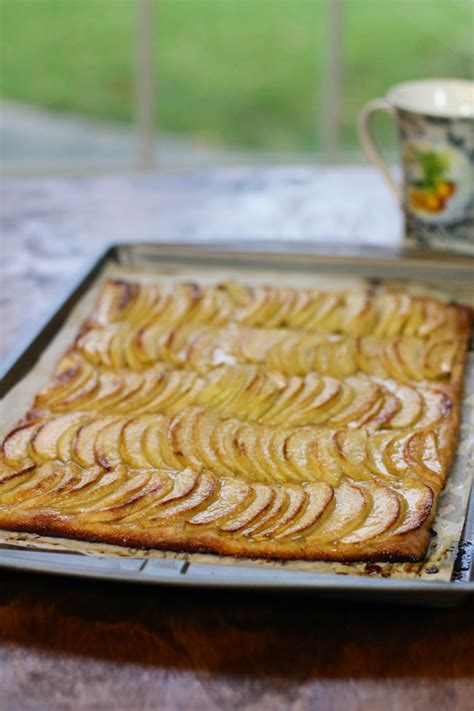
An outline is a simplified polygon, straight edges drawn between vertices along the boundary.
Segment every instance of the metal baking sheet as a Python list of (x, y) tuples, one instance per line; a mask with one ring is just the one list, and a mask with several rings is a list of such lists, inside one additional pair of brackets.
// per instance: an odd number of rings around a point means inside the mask
[[(252, 271), (266, 269), (297, 272), (323, 271), (327, 275), (356, 276), (377, 282), (382, 279), (415, 281), (429, 283), (444, 282), (454, 294), (472, 291), (473, 259), (411, 250), (390, 251), (338, 246), (337, 255), (329, 247), (293, 242), (273, 244), (255, 241), (249, 248), (227, 242), (181, 245), (145, 243), (114, 245), (98, 256), (32, 338), (3, 366), (0, 393), (2, 397), (31, 370), (48, 345), (61, 328), (73, 308), (94, 283), (106, 266), (112, 264), (134, 267), (160, 265), (204, 266), (213, 269), (237, 267)], [(144, 559), (129, 557), (89, 556), (59, 550), (42, 550), (14, 545), (0, 546), (0, 567), (94, 578), (151, 583), (233, 588), (304, 590), (331, 596), (439, 605), (455, 605), (474, 593), (474, 574), (472, 556), (472, 546), (474, 523), (474, 496), (472, 494), (451, 582), (384, 579), (379, 577), (316, 573), (309, 571), (288, 570), (246, 565), (237, 561), (227, 564), (188, 561), (184, 558)]]

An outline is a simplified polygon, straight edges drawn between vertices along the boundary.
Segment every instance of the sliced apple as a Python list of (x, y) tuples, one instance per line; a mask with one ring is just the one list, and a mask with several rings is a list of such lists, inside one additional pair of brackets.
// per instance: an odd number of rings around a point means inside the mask
[[(316, 446), (316, 433), (306, 428), (287, 430), (283, 443), (283, 447), (278, 450), (282, 453), (284, 458), (280, 467), (284, 463), (287, 469), (291, 469), (295, 480), (301, 482), (327, 476), (334, 476), (332, 471), (328, 474), (320, 470), (320, 461), (315, 452)], [(282, 482), (289, 479), (287, 475), (281, 478)]]
[(209, 472), (205, 471), (200, 474), (199, 482), (196, 487), (190, 495), (174, 503), (164, 506), (155, 514), (147, 520), (146, 524), (153, 524), (164, 519), (174, 518), (178, 516), (186, 515), (198, 508), (206, 506), (207, 502), (214, 496), (216, 488), (216, 478)]
[(299, 486), (285, 485), (282, 489), (288, 500), (288, 504), (281, 514), (277, 515), (274, 521), (255, 532), (253, 536), (256, 540), (264, 538), (272, 537), (282, 530), (297, 518), (301, 514), (305, 511), (309, 495), (303, 487)]
[(316, 399), (318, 395), (323, 389), (324, 383), (320, 377), (316, 374), (312, 374), (302, 377), (303, 387), (298, 393), (298, 397), (293, 399), (293, 403), (287, 403), (285, 410), (285, 423), (292, 424), (293, 420), (297, 422), (306, 408), (315, 406), (315, 400), (317, 408), (317, 403)]
[(16, 469), (8, 468), (2, 465), (0, 468), (0, 506), (5, 506), (5, 496), (13, 490), (27, 482), (35, 472), (37, 468), (33, 465), (25, 468)]
[(292, 308), (283, 325), (296, 329), (307, 329), (308, 324), (314, 322), (316, 313), (319, 309), (321, 302), (321, 293), (314, 290), (304, 289), (296, 290), (296, 298), (293, 302)]
[(72, 450), (71, 454), (74, 460), (81, 465), (86, 466), (91, 466), (96, 463), (95, 454), (95, 443), (98, 433), (117, 418), (113, 416), (109, 416), (104, 418), (92, 419), (78, 426), (75, 423), (66, 433), (73, 431), (71, 440)]
[(332, 416), (330, 422), (331, 426), (337, 427), (346, 425), (369, 411), (381, 395), (379, 387), (373, 382), (365, 378), (349, 377), (346, 381), (353, 391), (353, 398), (348, 406)]
[(20, 425), (13, 429), (5, 438), (2, 445), (2, 449), (6, 462), (12, 466), (16, 466), (26, 462), (33, 464), (29, 451), (29, 446), (32, 439), (42, 423), (41, 421), (32, 421), (34, 422)]
[(378, 320), (373, 332), (373, 336), (384, 337), (395, 334), (392, 333), (399, 328), (400, 321), (404, 320), (397, 316), (400, 305), (400, 296), (394, 293), (387, 292), (376, 297), (374, 304), (378, 312)]
[(397, 522), (400, 511), (400, 503), (396, 492), (384, 486), (375, 486), (371, 489), (372, 501), (372, 507), (365, 521), (354, 531), (350, 534), (342, 537), (339, 542), (345, 544), (359, 543), (365, 541), (371, 540), (385, 533)]
[[(232, 410), (228, 412), (242, 419), (247, 419), (255, 421), (261, 421), (263, 416), (279, 398), (281, 393), (287, 390), (288, 382), (289, 379), (280, 373), (267, 372), (259, 366), (258, 369), (258, 377), (253, 382), (252, 386), (247, 387), (242, 390), (232, 403)], [(229, 377), (231, 377), (231, 371), (229, 368)]]
[(63, 479), (65, 473), (63, 468), (55, 463), (49, 462), (41, 468), (35, 468), (30, 472), (30, 476), (17, 486), (2, 494), (2, 506), (13, 506), (17, 509), (25, 509), (34, 508), (36, 503), (36, 497), (40, 498), (43, 494), (51, 492)]
[(252, 485), (253, 495), (252, 501), (248, 504), (239, 512), (226, 517), (226, 520), (219, 525), (220, 530), (232, 533), (240, 531), (253, 522), (257, 520), (270, 508), (275, 496), (273, 489), (267, 485), (259, 484)]
[(336, 432), (334, 436), (334, 441), (336, 445), (335, 451), (338, 456), (340, 466), (344, 475), (357, 480), (366, 480), (372, 477), (373, 473), (368, 469), (367, 462), (367, 440), (369, 435), (366, 431), (361, 429), (357, 430), (341, 429)]
[(371, 336), (364, 336), (357, 339), (356, 357), (358, 369), (369, 375), (374, 375), (383, 378), (387, 377), (387, 371), (382, 360), (382, 356), (381, 341)]
[(442, 486), (446, 472), (441, 459), (437, 446), (436, 434), (432, 430), (415, 432), (411, 435), (406, 443), (404, 451), (408, 465), (412, 465), (421, 475), (429, 478), (432, 482), (438, 486)]
[(113, 364), (110, 353), (112, 341), (117, 338), (120, 342), (120, 331), (119, 326), (108, 326), (102, 330), (94, 329), (81, 336), (77, 344), (80, 351), (85, 357), (89, 359), (97, 365), (101, 365), (111, 368)]
[(97, 466), (88, 468), (83, 468), (72, 462), (61, 465), (71, 472), (71, 476), (67, 481), (67, 485), (57, 488), (54, 494), (54, 505), (57, 509), (62, 508), (69, 503), (73, 508), (76, 501), (81, 501), (92, 493), (94, 488), (106, 472), (102, 468)]
[(90, 467), (86, 470), (90, 476), (88, 483), (77, 491), (73, 497), (65, 497), (61, 504), (60, 508), (61, 514), (76, 516), (80, 515), (83, 511), (87, 511), (96, 506), (108, 496), (112, 494), (128, 480), (127, 469), (122, 465), (110, 470), (105, 470), (99, 467)]
[(88, 411), (92, 409), (96, 412), (110, 412), (111, 409), (117, 410), (122, 402), (141, 389), (143, 382), (143, 374), (127, 371), (123, 373), (118, 373), (106, 371), (100, 373), (99, 388), (95, 398), (89, 398), (87, 403), (81, 403), (81, 409)]
[(199, 470), (202, 465), (195, 451), (193, 443), (193, 422), (191, 417), (192, 411), (185, 411), (167, 419), (164, 423), (167, 441), (174, 455), (187, 467), (191, 466)]
[(171, 334), (171, 329), (161, 323), (152, 321), (145, 324), (134, 333), (132, 345), (136, 358), (144, 365), (154, 361), (160, 360), (169, 361), (167, 344)]
[(405, 453), (405, 448), (408, 441), (412, 435), (412, 431), (393, 433), (391, 437), (387, 437), (385, 442), (382, 447), (382, 459), (388, 471), (395, 477), (401, 477), (405, 475), (409, 466)]
[(303, 430), (299, 430), (303, 440), (300, 451), (297, 445), (292, 447), (292, 454), (290, 454), (290, 446), (288, 440), (293, 433), (291, 430), (279, 428), (274, 430), (266, 440), (263, 450), (264, 455), (273, 463), (276, 474), (276, 481), (283, 483), (293, 480), (302, 481), (302, 474), (299, 468), (296, 452), (298, 452), (304, 467), (306, 463), (304, 452), (308, 444), (308, 437)]
[(389, 478), (393, 477), (393, 474), (388, 467), (384, 457), (384, 453), (387, 447), (395, 435), (391, 432), (382, 431), (372, 433), (367, 437), (366, 445), (367, 467), (377, 477)]
[(371, 332), (375, 324), (376, 318), (376, 311), (374, 308), (372, 300), (366, 291), (352, 292), (346, 300), (340, 328), (343, 333), (355, 337)]
[(161, 381), (164, 386), (147, 405), (147, 412), (166, 412), (171, 415), (179, 411), (188, 404), (193, 404), (195, 394), (199, 393), (201, 386), (201, 381), (197, 375), (198, 374), (181, 371), (170, 371)]
[(337, 445), (335, 441), (335, 432), (331, 430), (321, 430), (316, 431), (311, 443), (311, 454), (316, 457), (319, 469), (317, 478), (333, 486), (339, 483), (342, 475), (342, 471), (337, 454)]
[(240, 307), (248, 305), (251, 301), (252, 297), (252, 289), (248, 286), (239, 282), (231, 280), (218, 284), (215, 288), (225, 294), (230, 300), (232, 307)]
[(346, 425), (352, 429), (355, 429), (363, 427), (370, 431), (380, 430), (389, 418), (397, 411), (398, 405), (398, 401), (393, 397), (383, 391), (379, 391), (379, 397), (373, 403), (371, 407), (364, 412), (358, 417), (354, 418)]
[(406, 322), (409, 317), (413, 301), (413, 297), (406, 293), (398, 292), (395, 296), (397, 304), (395, 312), (391, 319), (387, 322), (385, 336), (389, 338), (397, 336), (403, 332)]
[(275, 539), (292, 539), (310, 535), (311, 531), (315, 525), (319, 523), (333, 498), (334, 492), (332, 487), (322, 482), (316, 483), (306, 484), (305, 487), (308, 497), (305, 509), (301, 516), (292, 524), (275, 534)]
[(407, 319), (403, 328), (403, 334), (407, 336), (416, 336), (424, 319), (424, 303), (422, 299), (414, 298), (411, 303), (411, 307)]
[(321, 293), (321, 297), (318, 301), (318, 309), (312, 320), (305, 326), (309, 330), (321, 333), (337, 332), (339, 328), (341, 320), (342, 304), (342, 298), (340, 294), (327, 292)]
[(110, 280), (103, 285), (100, 292), (94, 313), (94, 322), (98, 324), (104, 324), (120, 320), (126, 318), (127, 314), (133, 306), (140, 292), (140, 284), (122, 280)]
[(207, 507), (188, 520), (188, 523), (196, 525), (206, 525), (212, 522), (220, 520), (236, 510), (246, 507), (247, 503), (255, 498), (255, 494), (252, 487), (244, 482), (234, 478), (230, 479), (222, 479), (219, 483), (219, 491), (214, 501)]
[(131, 476), (130, 473), (119, 482), (109, 494), (88, 505), (82, 505), (81, 512), (75, 519), (79, 522), (83, 522), (88, 524), (93, 523), (120, 520), (131, 504), (147, 486), (152, 476), (152, 472), (149, 470), (134, 472)]
[(428, 344), (423, 361), (424, 373), (430, 378), (435, 379), (448, 376), (452, 371), (454, 361), (460, 345), (458, 341), (452, 340), (433, 341)]
[(408, 379), (407, 376), (403, 361), (400, 357), (398, 346), (399, 339), (394, 338), (384, 340), (381, 350), (381, 356), (384, 367), (390, 377), (399, 382), (404, 382)]
[(414, 425), (418, 420), (422, 412), (423, 404), (423, 400), (418, 389), (406, 384), (400, 383), (394, 381), (386, 380), (382, 384), (395, 395), (399, 404), (398, 412), (389, 420), (389, 427), (393, 429), (400, 428), (405, 428)]
[(289, 465), (284, 447), (281, 447), (281, 440), (275, 444), (275, 438), (279, 439), (279, 431), (268, 427), (262, 427), (257, 438), (255, 452), (257, 462), (260, 467), (269, 477), (269, 482), (280, 482), (284, 483), (299, 478), (299, 474), (295, 477)]
[(434, 501), (433, 493), (430, 487), (413, 478), (406, 482), (406, 486), (398, 492), (405, 499), (405, 507), (404, 518), (397, 527), (390, 531), (390, 536), (405, 534), (420, 527), (429, 515), (431, 511)]
[(74, 358), (67, 356), (61, 360), (57, 370), (52, 379), (36, 396), (34, 405), (35, 409), (52, 408), (56, 402), (65, 399), (70, 394), (76, 391), (91, 379), (97, 376), (92, 367), (88, 362), (81, 358)]
[(235, 319), (240, 323), (251, 326), (257, 326), (266, 325), (272, 318), (278, 310), (281, 302), (277, 288), (266, 286), (259, 286), (252, 289), (252, 297), (250, 303), (246, 306), (239, 308), (235, 314)]
[(157, 416), (155, 421), (148, 427), (143, 435), (144, 455), (152, 465), (159, 468), (168, 467), (177, 470), (183, 470), (186, 466), (186, 460), (182, 453), (175, 450), (169, 436), (169, 419)]
[(138, 324), (151, 315), (155, 319), (159, 319), (161, 310), (169, 297), (169, 288), (161, 285), (146, 286), (141, 283), (138, 287), (138, 292), (133, 304), (126, 315), (126, 321), (133, 324)]
[(367, 491), (344, 482), (334, 490), (335, 505), (329, 515), (325, 517), (321, 524), (314, 529), (309, 538), (313, 542), (319, 544), (328, 543), (342, 538), (361, 526), (366, 519), (370, 511), (372, 503)]
[[(128, 421), (122, 418), (116, 418), (94, 431), (94, 438), (93, 449), (95, 462), (106, 469), (122, 464), (121, 447), (122, 430)], [(82, 453), (81, 457), (86, 461)]]
[(173, 488), (173, 481), (166, 470), (158, 470), (154, 469), (152, 474), (146, 485), (144, 485), (124, 503), (113, 508), (121, 522), (126, 525), (133, 524), (138, 520), (146, 521), (150, 513), (155, 511), (160, 502)]
[(119, 450), (122, 461), (128, 465), (137, 468), (147, 467), (151, 464), (146, 455), (145, 442), (145, 434), (150, 426), (157, 423), (157, 418), (153, 415), (143, 415), (133, 418), (127, 421), (120, 432)]
[(357, 359), (357, 349), (356, 340), (351, 338), (344, 338), (335, 340), (333, 336), (328, 336), (328, 339), (332, 344), (333, 355), (328, 374), (338, 377), (346, 377), (353, 374), (358, 370)]
[(202, 448), (205, 449), (205, 460), (207, 465), (209, 465), (212, 471), (230, 474), (234, 471), (245, 474), (245, 470), (240, 469), (240, 463), (236, 458), (236, 453), (235, 440), (237, 433), (238, 421), (232, 419), (224, 421), (220, 421), (216, 413), (203, 412), (197, 415), (199, 422), (199, 435), (198, 440)]
[(285, 387), (279, 388), (276, 394), (276, 398), (269, 408), (264, 411), (260, 416), (259, 420), (265, 424), (276, 425), (285, 421), (287, 405), (297, 399), (304, 387), (304, 380), (296, 375), (285, 379)]
[(200, 409), (193, 418), (192, 433), (196, 454), (205, 467), (214, 472), (218, 472), (221, 474), (231, 474), (232, 472), (221, 463), (216, 448), (211, 441), (215, 431), (215, 418), (213, 414)]
[(315, 425), (325, 423), (342, 408), (338, 406), (345, 396), (343, 384), (339, 381), (324, 375), (321, 379), (323, 387), (313, 398), (298, 410), (282, 421), (290, 426)]
[(31, 452), (37, 462), (60, 458), (58, 450), (58, 440), (73, 426), (77, 426), (86, 419), (83, 415), (74, 413), (69, 413), (64, 415), (55, 417), (46, 421), (39, 427), (34, 435), (31, 439)]
[(289, 496), (281, 487), (275, 486), (273, 487), (274, 495), (273, 501), (263, 514), (256, 520), (252, 521), (249, 526), (240, 531), (241, 535), (253, 537), (253, 534), (258, 534), (265, 527), (278, 519), (288, 507), (289, 503)]
[[(272, 483), (275, 479), (275, 469), (272, 465), (271, 460), (267, 461), (258, 456), (259, 439), (265, 432), (260, 432), (258, 428), (247, 425), (241, 425), (237, 430), (235, 437), (231, 435), (233, 448), (235, 455), (236, 461), (239, 462), (241, 471), (245, 472), (246, 478), (251, 478), (265, 482)], [(232, 469), (231, 461), (224, 459), (224, 463), (229, 462)]]
[(57, 412), (71, 410), (71, 409), (80, 410), (83, 404), (89, 402), (91, 398), (96, 397), (99, 391), (100, 381), (98, 374), (95, 372), (91, 372), (90, 376), (78, 387), (72, 390), (64, 397), (56, 398), (54, 402), (49, 405), (50, 409)]
[(250, 387), (253, 381), (257, 376), (257, 369), (253, 366), (247, 367), (237, 366), (231, 369), (223, 365), (217, 367), (207, 375), (203, 381), (203, 387), (197, 399), (197, 404), (203, 407), (214, 408), (225, 411), (229, 404), (235, 401), (238, 394), (246, 387)]
[(447, 306), (434, 300), (426, 300), (425, 305), (423, 322), (419, 325), (418, 334), (422, 337), (426, 337), (441, 329), (445, 325), (447, 314)]
[(159, 396), (164, 386), (168, 370), (162, 363), (159, 367), (140, 373), (134, 373), (134, 379), (130, 378), (128, 386), (128, 390), (120, 400), (114, 404), (113, 408), (115, 412), (125, 414), (132, 413), (136, 415), (154, 411), (154, 399)]
[[(336, 380), (327, 376), (323, 376), (328, 385), (330, 398), (328, 402), (320, 408), (319, 412), (312, 414), (311, 421), (307, 424), (317, 425), (329, 423), (334, 416), (349, 406), (353, 399), (354, 395), (353, 389), (346, 379), (342, 380)], [(338, 389), (336, 390), (334, 383), (338, 383)]]
[(174, 503), (179, 500), (184, 499), (192, 494), (198, 485), (200, 480), (200, 472), (192, 469), (188, 467), (188, 468), (174, 473), (173, 478), (173, 487), (167, 495), (161, 498), (159, 503), (160, 507), (165, 504)]
[(425, 428), (438, 422), (451, 413), (453, 407), (451, 398), (447, 393), (441, 389), (427, 387), (422, 390), (423, 400), (423, 414), (417, 423), (417, 427), (421, 428)]
[(77, 477), (76, 470), (69, 465), (57, 462), (49, 462), (44, 464), (39, 468), (43, 481), (26, 496), (21, 500), (16, 500), (14, 505), (16, 509), (26, 510), (39, 509), (46, 507), (49, 509), (57, 509), (61, 497), (65, 492), (69, 492), (77, 481)]

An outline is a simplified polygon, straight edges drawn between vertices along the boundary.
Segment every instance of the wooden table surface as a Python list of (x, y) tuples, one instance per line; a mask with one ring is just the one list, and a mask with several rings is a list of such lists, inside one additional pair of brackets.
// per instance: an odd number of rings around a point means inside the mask
[[(340, 602), (306, 595), (197, 591), (105, 583), (0, 571), (0, 711), (39, 709), (263, 709), (325, 710), (474, 709), (474, 603), (450, 610)], [(396, 245), (400, 228), (396, 209), (382, 184), (369, 169), (329, 169), (288, 168), (219, 170), (203, 174), (135, 176), (73, 180), (6, 182), (1, 186), (2, 252), (2, 288), (0, 306), (3, 356), (20, 343), (98, 246), (117, 239), (196, 240), (235, 238), (292, 239), (326, 238)]]

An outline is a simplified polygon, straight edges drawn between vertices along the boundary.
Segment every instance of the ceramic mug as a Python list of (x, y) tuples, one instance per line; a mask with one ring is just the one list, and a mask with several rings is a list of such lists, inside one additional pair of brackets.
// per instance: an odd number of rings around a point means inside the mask
[[(384, 99), (378, 99), (368, 102), (359, 114), (358, 129), (360, 140), (368, 156), (382, 173), (404, 212), (406, 237), (409, 242), (430, 247), (474, 253), (474, 81), (433, 79), (403, 83), (392, 88)], [(394, 116), (398, 126), (403, 180), (400, 186), (393, 177), (370, 133), (370, 118), (379, 109)]]

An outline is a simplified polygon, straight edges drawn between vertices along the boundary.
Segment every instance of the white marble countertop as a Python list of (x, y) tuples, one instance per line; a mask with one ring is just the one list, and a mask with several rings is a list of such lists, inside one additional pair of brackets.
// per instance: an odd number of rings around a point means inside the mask
[(3, 181), (0, 187), (1, 233), (0, 358), (4, 357), (29, 335), (63, 292), (68, 283), (83, 269), (100, 248), (117, 241), (142, 241), (193, 242), (238, 239), (244, 243), (258, 238), (274, 243), (280, 239), (377, 245), (393, 247), (400, 244), (402, 230), (400, 213), (391, 195), (376, 172), (368, 167), (311, 168), (307, 167), (231, 168), (188, 173), (157, 173), (85, 178), (13, 180)]

